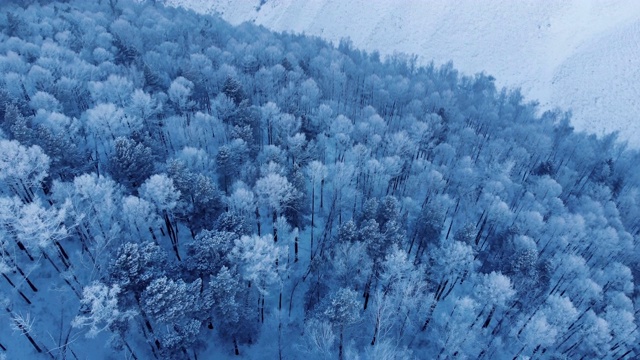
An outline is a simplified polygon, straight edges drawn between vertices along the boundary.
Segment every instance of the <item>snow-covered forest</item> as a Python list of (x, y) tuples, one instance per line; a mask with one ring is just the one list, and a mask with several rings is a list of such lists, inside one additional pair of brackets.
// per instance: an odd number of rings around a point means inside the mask
[(538, 116), (535, 103), (525, 103), (517, 90), (497, 89), (490, 74), (461, 75), (450, 65), (420, 67), (412, 55), (386, 57), (358, 50), (345, 40), (334, 46), (318, 38), (276, 33), (246, 23), (235, 28), (216, 17), (163, 6), (153, 1), (113, 0), (23, 0), (0, 4), (0, 301), (0, 359), (445, 359), (631, 359), (640, 356), (637, 325), (640, 306), (640, 153), (617, 141), (615, 134), (600, 138), (572, 131), (569, 114), (557, 109)]

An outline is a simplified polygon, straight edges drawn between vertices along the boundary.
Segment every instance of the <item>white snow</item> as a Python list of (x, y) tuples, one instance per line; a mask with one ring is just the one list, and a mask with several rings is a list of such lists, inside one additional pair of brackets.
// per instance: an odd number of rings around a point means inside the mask
[(526, 99), (539, 101), (543, 110), (558, 107), (572, 110), (574, 128), (600, 135), (606, 132), (620, 131), (620, 138), (640, 148), (640, 1), (634, 0), (462, 0), (458, 1), (440, 0), (268, 0), (260, 7), (260, 0), (167, 0), (168, 4), (185, 6), (200, 12), (218, 12), (226, 20), (234, 24), (251, 21), (277, 31), (302, 32), (336, 42), (348, 36), (355, 46), (368, 50), (378, 50), (382, 54), (401, 52), (416, 54), (423, 65), (432, 60), (438, 65), (453, 59), (454, 66), (468, 75), (483, 71), (494, 76), (498, 86), (520, 87)]

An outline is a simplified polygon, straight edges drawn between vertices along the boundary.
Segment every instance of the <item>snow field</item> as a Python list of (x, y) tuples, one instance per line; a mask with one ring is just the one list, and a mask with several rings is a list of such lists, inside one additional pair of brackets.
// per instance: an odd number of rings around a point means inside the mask
[(527, 100), (540, 102), (541, 111), (559, 107), (573, 112), (573, 125), (577, 130), (602, 135), (607, 132), (620, 131), (620, 138), (634, 147), (640, 147), (640, 103), (637, 99), (640, 92), (640, 2), (633, 0), (525, 0), (521, 1), (495, 0), (480, 2), (472, 0), (455, 1), (377, 0), (268, 0), (260, 6), (260, 0), (169, 0), (168, 4), (185, 6), (200, 12), (217, 12), (226, 20), (234, 24), (250, 21), (276, 31), (288, 31), (320, 36), (335, 43), (348, 36), (355, 46), (370, 51), (376, 50), (385, 55), (401, 52), (417, 55), (421, 64), (432, 62), (442, 64), (452, 60), (457, 69), (468, 74), (485, 72), (495, 77), (498, 86), (520, 87)]

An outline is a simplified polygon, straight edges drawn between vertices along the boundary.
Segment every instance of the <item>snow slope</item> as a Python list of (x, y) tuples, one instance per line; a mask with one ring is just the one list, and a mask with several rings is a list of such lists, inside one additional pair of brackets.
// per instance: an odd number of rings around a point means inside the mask
[(540, 101), (543, 110), (559, 106), (573, 111), (575, 129), (599, 134), (619, 130), (621, 138), (627, 140), (635, 147), (640, 147), (640, 0), (486, 0), (438, 1), (398, 0), (268, 0), (260, 7), (260, 0), (167, 0), (172, 5), (184, 5), (200, 12), (219, 12), (226, 21), (236, 24), (249, 20), (277, 31), (303, 32), (336, 42), (349, 36), (355, 46), (368, 50), (378, 50), (383, 54), (402, 52), (417, 54), (422, 64), (433, 60), (437, 65), (453, 59), (455, 67), (466, 73), (471, 74), (483, 71), (496, 77), (498, 86), (520, 87), (527, 99)]

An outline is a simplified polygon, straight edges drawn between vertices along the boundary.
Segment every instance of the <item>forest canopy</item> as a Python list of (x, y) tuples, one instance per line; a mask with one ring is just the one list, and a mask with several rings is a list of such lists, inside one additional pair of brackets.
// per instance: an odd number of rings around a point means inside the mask
[(497, 88), (488, 74), (462, 75), (451, 64), (420, 66), (415, 57), (399, 54), (386, 58), (354, 48), (347, 39), (335, 44), (298, 34), (276, 33), (248, 23), (234, 27), (217, 17), (164, 6), (158, 1), (108, 0), (30, 1), (0, 4), (0, 286), (4, 315), (0, 320), (0, 358), (49, 358), (218, 359), (222, 358), (347, 359), (467, 358), (471, 359), (580, 358), (629, 359), (640, 356), (637, 326), (640, 307), (640, 153), (617, 141), (615, 134), (599, 137), (572, 131), (570, 113), (557, 109), (540, 114), (536, 103), (526, 102), (518, 90)]

